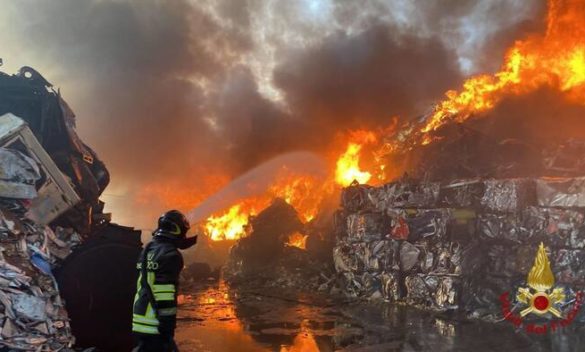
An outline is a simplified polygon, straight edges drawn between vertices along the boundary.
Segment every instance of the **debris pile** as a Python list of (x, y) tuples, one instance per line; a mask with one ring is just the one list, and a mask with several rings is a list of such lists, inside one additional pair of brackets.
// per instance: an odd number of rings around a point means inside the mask
[(334, 280), (333, 270), (327, 263), (321, 260), (312, 252), (294, 246), (286, 245), (291, 234), (308, 232), (306, 226), (302, 223), (296, 210), (282, 199), (276, 198), (271, 205), (256, 216), (250, 218), (248, 226), (248, 235), (240, 240), (232, 247), (227, 265), (224, 274), (226, 279), (233, 285), (240, 285), (244, 284), (251, 287), (294, 288), (301, 291), (316, 291), (321, 288), (325, 290), (328, 284)]
[[(51, 193), (38, 194), (64, 181), (63, 175), (53, 173), (46, 173), (47, 169), (57, 168), (35, 143), (22, 144), (27, 148), (15, 149), (13, 144), (6, 142), (11, 136), (30, 136), (30, 132), (23, 122), (12, 115), (5, 115), (0, 118), (4, 128), (11, 127), (10, 135), (4, 134), (0, 139), (6, 147), (0, 147), (0, 344), (7, 347), (18, 350), (53, 351), (71, 347), (74, 342), (69, 323), (68, 317), (52, 270), (81, 242), (81, 238), (74, 230), (57, 227), (55, 232), (48, 226), (41, 223), (50, 221), (60, 214), (54, 210), (59, 204), (51, 201)], [(40, 164), (37, 160), (43, 160), (45, 164)]]
[(508, 291), (515, 298), (517, 288), (526, 284), (527, 275), (534, 264), (539, 242), (543, 242), (547, 249), (557, 286), (565, 288), (566, 302), (571, 302), (576, 291), (585, 288), (585, 199), (584, 178), (568, 178), (471, 179), (448, 182), (418, 182), (406, 177), (401, 180), (378, 187), (353, 184), (344, 190), (342, 197), (342, 207), (336, 215), (336, 228), (337, 242), (333, 252), (335, 269), (343, 279), (344, 292), (347, 296), (400, 302), (435, 310), (456, 310), (477, 317), (493, 320), (503, 318), (499, 296)]
[(0, 212), (0, 315), (1, 323), (0, 344), (16, 350), (55, 351), (71, 347), (74, 341), (69, 324), (69, 320), (52, 271), (59, 258), (53, 254), (57, 251), (62, 254), (74, 248), (78, 236), (74, 233), (67, 239), (59, 239), (50, 228), (37, 225), (27, 218), (16, 200), (12, 201), (14, 206), (10, 211), (6, 206), (11, 202), (3, 197)]
[[(79, 345), (87, 347), (96, 346), (105, 350), (130, 350), (132, 345), (131, 336), (124, 331), (130, 331), (131, 317), (122, 309), (131, 305), (136, 277), (135, 260), (140, 250), (140, 233), (132, 229), (110, 224), (111, 216), (104, 212), (104, 203), (98, 199), (110, 181), (108, 170), (95, 152), (80, 139), (75, 130), (76, 120), (75, 114), (54, 87), (41, 74), (29, 67), (23, 67), (14, 76), (0, 72), (0, 266), (0, 351), (5, 346), (11, 350), (62, 351), (73, 342), (66, 311), (63, 305), (65, 298), (71, 321), (71, 328)], [(104, 256), (113, 259), (108, 263), (103, 263)], [(55, 282), (59, 283), (60, 293)], [(96, 324), (103, 328), (95, 329)]]
[[(52, 210), (45, 207), (32, 207), (41, 211), (34, 217), (35, 221), (46, 223), (50, 215), (52, 225), (75, 229), (80, 234), (86, 237), (104, 227), (110, 221), (110, 214), (103, 214), (104, 203), (100, 201), (99, 197), (109, 183), (110, 178), (107, 168), (94, 151), (82, 141), (75, 131), (76, 123), (75, 114), (57, 90), (37, 70), (24, 66), (14, 76), (0, 72), (0, 115), (4, 119), (0, 124), (0, 134), (3, 146), (22, 151), (25, 145), (32, 145), (43, 174), (59, 175), (64, 174), (68, 178), (62, 180), (56, 175), (53, 183), (46, 184), (38, 189), (40, 197), (31, 202), (41, 203), (45, 199), (51, 197)], [(19, 123), (14, 123), (8, 116), (17, 117), (26, 123), (28, 129), (23, 129)], [(60, 198), (64, 198), (64, 202), (55, 202)]]

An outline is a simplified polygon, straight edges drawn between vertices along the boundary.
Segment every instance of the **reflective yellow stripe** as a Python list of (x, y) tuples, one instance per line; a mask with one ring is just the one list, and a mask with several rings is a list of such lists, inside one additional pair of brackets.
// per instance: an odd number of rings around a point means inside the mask
[(156, 318), (154, 310), (151, 303), (148, 303), (147, 308), (145, 315), (145, 317), (149, 318), (154, 319)]
[(174, 293), (175, 291), (175, 285), (171, 284), (154, 284), (152, 287), (152, 289), (154, 293), (163, 292), (169, 292)]
[(156, 319), (147, 318), (147, 317), (135, 314), (133, 316), (133, 322), (150, 325), (157, 326), (159, 325), (159, 321)]
[(176, 315), (177, 311), (177, 308), (162, 308), (164, 309), (159, 309), (158, 312), (160, 316), (169, 316)]
[(132, 326), (132, 331), (141, 333), (150, 334), (159, 334), (158, 328), (144, 325), (136, 323), (133, 323)]
[(174, 293), (168, 293), (164, 292), (166, 293), (154, 293), (154, 294), (156, 301), (170, 301), (175, 299), (175, 297)]

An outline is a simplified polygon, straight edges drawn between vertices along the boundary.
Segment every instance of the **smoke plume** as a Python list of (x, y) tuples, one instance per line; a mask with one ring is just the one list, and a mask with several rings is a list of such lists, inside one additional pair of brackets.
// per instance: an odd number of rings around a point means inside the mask
[(54, 0), (45, 2), (0, 0), (0, 20), (7, 25), (0, 35), (0, 55), (13, 73), (22, 64), (35, 67), (57, 86), (78, 115), (78, 130), (83, 139), (97, 151), (110, 169), (113, 181), (104, 197), (118, 221), (149, 228), (153, 215), (171, 206), (189, 209), (247, 170), (281, 154), (301, 150), (324, 153), (337, 135), (348, 129), (388, 125), (393, 116), (415, 117), (448, 89), (457, 87), (467, 73), (497, 69), (507, 45), (519, 36), (542, 30), (541, 19), (545, 1), (487, 1), (477, 2), (447, 1), (372, 1), (365, 3), (326, 0), (280, 1), (258, 1)]

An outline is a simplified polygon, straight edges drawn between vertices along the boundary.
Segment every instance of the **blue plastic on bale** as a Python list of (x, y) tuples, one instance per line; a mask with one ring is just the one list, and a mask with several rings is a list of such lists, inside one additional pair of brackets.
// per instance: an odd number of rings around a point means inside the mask
[(42, 272), (47, 275), (52, 275), (51, 265), (49, 264), (43, 256), (37, 253), (33, 253), (31, 257), (31, 263), (38, 269)]

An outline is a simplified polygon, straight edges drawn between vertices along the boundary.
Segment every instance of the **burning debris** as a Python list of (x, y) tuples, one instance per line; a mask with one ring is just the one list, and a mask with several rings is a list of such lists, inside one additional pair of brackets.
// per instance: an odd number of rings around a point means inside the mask
[(303, 225), (293, 207), (281, 199), (275, 199), (274, 202), (257, 216), (250, 219), (250, 234), (241, 240), (233, 247), (230, 259), (233, 263), (232, 268), (233, 272), (255, 272), (268, 263), (272, 263), (283, 254), (289, 237), (302, 229)]
[[(225, 274), (228, 281), (235, 285), (244, 284), (248, 287), (259, 287), (290, 288), (301, 291), (316, 291), (326, 282), (331, 282), (331, 270), (326, 260), (320, 259), (319, 255), (318, 239), (311, 240), (318, 235), (312, 233), (308, 224), (303, 224), (296, 210), (284, 200), (276, 198), (270, 206), (256, 216), (250, 219), (249, 228), (249, 235), (239, 240), (231, 250), (230, 257)], [(307, 250), (307, 242), (312, 243), (314, 250)]]
[[(585, 172), (581, 156), (584, 144), (570, 133), (561, 138), (520, 139), (512, 133), (486, 134), (479, 132), (490, 128), (481, 128), (498, 121), (484, 122), (496, 105), (510, 96), (531, 94), (546, 87), (563, 97), (563, 103), (582, 104), (583, 76), (579, 73), (585, 65), (581, 32), (573, 32), (569, 24), (582, 14), (574, 1), (550, 1), (546, 33), (517, 42), (508, 52), (501, 70), (493, 75), (480, 75), (467, 80), (460, 91), (448, 91), (446, 98), (420, 119), (405, 122), (397, 131), (382, 141), (377, 155), (400, 171), (409, 173), (401, 179), (378, 187), (366, 186), (356, 182), (345, 189), (342, 196), (342, 208), (337, 215), (337, 243), (333, 253), (336, 270), (344, 279), (344, 293), (351, 297), (380, 298), (437, 310), (457, 310), (475, 317), (502, 319), (502, 313), (498, 298), (502, 293), (514, 290), (525, 281), (540, 242), (548, 248), (553, 273), (564, 290), (568, 302), (574, 300), (576, 291), (582, 289), (582, 249), (585, 244), (582, 179)], [(565, 305), (559, 308), (564, 315), (569, 308)]]
[[(335, 215), (336, 240), (332, 262), (340, 280), (328, 279), (319, 286), (324, 291), (335, 291), (334, 283), (341, 280), (343, 293), (350, 298), (382, 299), (440, 311), (452, 310), (492, 320), (502, 319), (498, 297), (504, 292), (518, 288), (525, 281), (540, 242), (548, 248), (553, 273), (565, 291), (569, 303), (575, 296), (575, 291), (585, 287), (581, 279), (585, 236), (583, 222), (585, 207), (584, 164), (582, 154), (585, 144), (572, 134), (551, 138), (541, 131), (526, 139), (521, 128), (502, 131), (491, 125), (507, 125), (496, 118), (489, 122), (486, 117), (502, 102), (518, 95), (536, 94), (539, 89), (552, 89), (566, 103), (582, 105), (585, 60), (583, 55), (582, 33), (573, 33), (569, 27), (577, 2), (569, 1), (558, 7), (558, 1), (550, 1), (547, 33), (518, 42), (509, 50), (501, 70), (493, 75), (480, 75), (467, 80), (460, 91), (449, 91), (445, 99), (420, 118), (395, 123), (395, 128), (381, 133), (362, 131), (350, 139), (335, 164), (335, 172), (330, 182), (346, 187), (341, 195), (342, 207)], [(288, 248), (303, 253), (285, 243), (310, 243), (313, 236), (306, 236), (294, 226), (286, 229), (265, 227), (270, 236), (262, 235), (264, 223), (252, 221), (247, 229), (242, 220), (237, 223), (242, 238), (234, 249), (229, 270), (237, 276), (251, 268), (250, 272), (271, 273), (267, 282), (284, 281), (288, 274), (274, 269), (293, 256), (286, 253)], [(281, 215), (269, 221), (282, 225), (295, 223), (294, 216)], [(376, 164), (363, 167), (360, 159), (367, 147)], [(377, 186), (365, 185), (368, 181), (374, 185), (383, 179), (396, 181)], [(566, 35), (572, 45), (558, 46)], [(297, 286), (311, 286), (303, 282), (293, 282)], [(565, 314), (567, 305), (559, 308)], [(298, 270), (311, 270), (310, 265)], [(273, 264), (271, 270), (266, 269), (268, 263)]]

